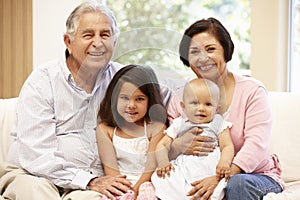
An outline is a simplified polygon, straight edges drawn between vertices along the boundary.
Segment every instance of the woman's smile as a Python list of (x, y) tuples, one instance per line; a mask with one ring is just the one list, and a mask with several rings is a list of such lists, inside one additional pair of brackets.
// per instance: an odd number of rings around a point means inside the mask
[(195, 67), (199, 70), (203, 71), (207, 71), (217, 66), (214, 64), (208, 64), (204, 65)]

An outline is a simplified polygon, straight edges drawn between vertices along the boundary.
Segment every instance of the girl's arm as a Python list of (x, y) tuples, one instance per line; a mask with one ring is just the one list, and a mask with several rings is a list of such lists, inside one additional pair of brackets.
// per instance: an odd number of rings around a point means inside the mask
[(102, 162), (105, 175), (112, 175), (112, 176), (121, 174), (120, 173), (118, 167), (116, 156), (116, 154), (112, 143), (112, 139), (113, 127), (108, 126), (104, 123), (100, 123), (97, 127), (96, 131), (96, 135), (98, 150), (101, 162)]
[[(145, 170), (143, 174), (142, 174), (140, 178), (134, 186), (134, 190), (137, 195), (138, 193), (138, 189), (141, 184), (147, 181), (149, 181), (151, 180), (151, 176), (155, 169), (157, 165), (155, 154), (156, 147), (159, 141), (163, 138), (164, 134), (165, 133), (163, 133), (166, 127), (166, 126), (161, 123), (156, 122), (155, 121), (153, 125), (151, 126), (155, 128), (151, 128), (150, 130), (151, 132), (149, 145), (148, 149), (147, 160), (145, 164)], [(160, 130), (157, 129), (157, 127), (160, 127)], [(157, 131), (151, 131), (152, 130), (159, 130)]]

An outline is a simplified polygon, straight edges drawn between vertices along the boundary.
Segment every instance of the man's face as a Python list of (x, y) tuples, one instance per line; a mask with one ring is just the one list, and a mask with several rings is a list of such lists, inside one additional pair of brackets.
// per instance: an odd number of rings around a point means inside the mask
[(64, 39), (70, 53), (76, 64), (76, 68), (79, 69), (82, 65), (89, 69), (103, 69), (107, 65), (110, 60), (112, 56), (115, 44), (115, 41), (110, 21), (105, 15), (101, 14), (94, 12), (96, 13), (85, 13), (80, 16), (77, 30), (72, 41)]

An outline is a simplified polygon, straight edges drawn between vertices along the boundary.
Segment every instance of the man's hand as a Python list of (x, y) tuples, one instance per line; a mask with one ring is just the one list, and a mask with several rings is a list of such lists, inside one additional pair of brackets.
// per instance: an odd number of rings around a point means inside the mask
[(121, 195), (127, 192), (132, 189), (131, 184), (127, 179), (126, 181), (126, 176), (124, 175), (118, 175), (116, 176), (108, 176), (98, 177), (91, 180), (88, 184), (88, 189), (91, 190), (96, 191), (102, 194), (107, 196), (110, 199), (115, 199), (114, 195)]

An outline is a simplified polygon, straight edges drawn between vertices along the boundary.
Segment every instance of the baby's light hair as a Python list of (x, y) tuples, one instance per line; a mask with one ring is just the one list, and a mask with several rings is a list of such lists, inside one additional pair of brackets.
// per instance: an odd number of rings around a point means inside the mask
[(200, 85), (201, 84), (205, 84), (208, 89), (213, 100), (214, 102), (215, 100), (216, 104), (219, 104), (220, 98), (220, 90), (217, 84), (214, 82), (210, 80), (201, 78), (197, 78), (193, 79), (186, 84), (183, 91), (183, 100), (185, 97), (185, 91), (194, 87), (196, 87)]

